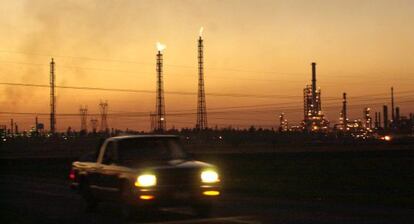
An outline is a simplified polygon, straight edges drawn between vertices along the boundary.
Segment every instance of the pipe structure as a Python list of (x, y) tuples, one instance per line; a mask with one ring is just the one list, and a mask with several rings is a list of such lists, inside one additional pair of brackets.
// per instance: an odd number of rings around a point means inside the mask
[(383, 123), (384, 129), (388, 129), (389, 126), (388, 121), (388, 108), (385, 104), (383, 107)]

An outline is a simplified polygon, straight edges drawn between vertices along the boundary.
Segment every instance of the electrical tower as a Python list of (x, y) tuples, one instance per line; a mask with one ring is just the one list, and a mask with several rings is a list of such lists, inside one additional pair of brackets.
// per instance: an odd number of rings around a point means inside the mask
[(205, 98), (204, 79), (204, 70), (203, 57), (204, 59), (203, 46), (202, 29), (201, 27), (198, 42), (198, 73), (199, 71), (198, 78), (198, 93), (197, 114), (197, 118), (196, 129), (202, 130), (207, 128), (207, 121), (206, 102)]
[(158, 50), (156, 63), (157, 81), (156, 103), (156, 115), (157, 123), (156, 121), (155, 131), (158, 132), (163, 132), (166, 130), (165, 109), (164, 99), (163, 80), (163, 57), (162, 50), (166, 47), (159, 43), (157, 45)]
[(80, 114), (81, 121), (80, 130), (81, 132), (85, 132), (86, 134), (87, 130), (87, 114), (88, 110), (86, 106), (85, 107), (81, 106), (79, 110)]
[(101, 122), (100, 127), (100, 131), (103, 132), (108, 132), (109, 130), (107, 120), (108, 105), (107, 101), (103, 102), (102, 100), (99, 105), (100, 107)]
[(98, 125), (98, 120), (96, 118), (92, 118), (90, 121), (92, 129), (92, 132), (95, 133), (96, 133)]
[(52, 57), (50, 64), (50, 111), (50, 131), (51, 133), (55, 133), (56, 129), (55, 124), (56, 126), (56, 119), (55, 115), (56, 111), (56, 106), (55, 87), (55, 63), (53, 58)]

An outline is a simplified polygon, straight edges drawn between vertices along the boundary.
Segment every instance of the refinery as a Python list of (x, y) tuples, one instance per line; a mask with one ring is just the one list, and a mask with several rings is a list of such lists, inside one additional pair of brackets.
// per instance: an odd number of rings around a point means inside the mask
[[(407, 115), (400, 115), (400, 107), (394, 105), (394, 88), (391, 86), (390, 97), (390, 117), (388, 106), (385, 101), (381, 111), (374, 111), (369, 107), (361, 107), (361, 118), (350, 118), (348, 114), (348, 100), (346, 91), (342, 95), (342, 105), (337, 104), (339, 123), (331, 123), (324, 113), (321, 88), (317, 87), (317, 62), (311, 62), (311, 84), (306, 85), (303, 91), (303, 120), (296, 124), (288, 122), (289, 113), (283, 111), (279, 116), (279, 125), (276, 118), (269, 130), (274, 133), (300, 133), (312, 135), (334, 135), (338, 137), (350, 137), (356, 139), (382, 139), (393, 134), (413, 135), (414, 131), (414, 120), (413, 113)], [(62, 134), (57, 131), (57, 120), (56, 85), (56, 61), (52, 58), (50, 62), (49, 86), (50, 92), (50, 103), (49, 126), (39, 122), (38, 115), (34, 116), (34, 124), (31, 130), (20, 131), (17, 120), (10, 116), (10, 124), (0, 124), (0, 135), (4, 140), (18, 136), (52, 136)], [(156, 76), (155, 95), (155, 110), (149, 113), (149, 119), (150, 133), (167, 133), (173, 131), (177, 131), (172, 123), (172, 129), (168, 129), (167, 123), (166, 104), (164, 96), (164, 83), (163, 78), (164, 66), (163, 51), (167, 48), (164, 44), (156, 42), (156, 55), (155, 72)], [(80, 117), (80, 127), (78, 131), (68, 127), (66, 132), (86, 134), (106, 133), (111, 135), (140, 130), (120, 130), (115, 127), (110, 128), (108, 121), (108, 109), (109, 105), (108, 101), (101, 100), (98, 106), (100, 114), (88, 114), (88, 105), (80, 106), (79, 114), (71, 115)], [(204, 48), (203, 29), (201, 27), (197, 41), (197, 67), (198, 75), (197, 106), (194, 121), (193, 129), (199, 133), (214, 129), (208, 125), (205, 87), (204, 82)], [(4, 85), (15, 85), (12, 83), (0, 83)], [(233, 129), (231, 126), (224, 129)], [(37, 87), (47, 87), (39, 85)]]
[(251, 224), (344, 223), (380, 223), (387, 224), (414, 223), (414, 0), (379, 1), (309, 0), (151, 0), (73, 0), (67, 1), (45, 0), (2, 0), (0, 4), (0, 115), (1, 213), (1, 223), (100, 223), (202, 224), (225, 223)]

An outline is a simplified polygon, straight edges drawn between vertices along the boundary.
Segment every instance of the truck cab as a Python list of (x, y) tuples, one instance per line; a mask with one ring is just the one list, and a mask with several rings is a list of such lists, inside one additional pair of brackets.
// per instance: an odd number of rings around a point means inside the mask
[(106, 139), (98, 151), (83, 161), (74, 161), (70, 173), (71, 187), (81, 194), (87, 203), (89, 209), (95, 209), (100, 201), (113, 201), (128, 209), (136, 209), (178, 206), (190, 206), (200, 215), (208, 215), (211, 210), (212, 202), (218, 199), (220, 194), (220, 179), (217, 169), (214, 165), (194, 160), (184, 151), (177, 136), (169, 135), (136, 135), (130, 136), (113, 137)]

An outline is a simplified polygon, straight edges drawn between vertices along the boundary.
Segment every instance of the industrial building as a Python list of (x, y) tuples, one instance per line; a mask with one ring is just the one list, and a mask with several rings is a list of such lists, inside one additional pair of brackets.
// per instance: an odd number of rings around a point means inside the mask
[(317, 88), (316, 83), (316, 64), (314, 61), (312, 64), (312, 84), (305, 87), (303, 91), (304, 107), (304, 111), (303, 130), (306, 132), (328, 132), (329, 122), (325, 117), (322, 111), (321, 102), (321, 90)]

